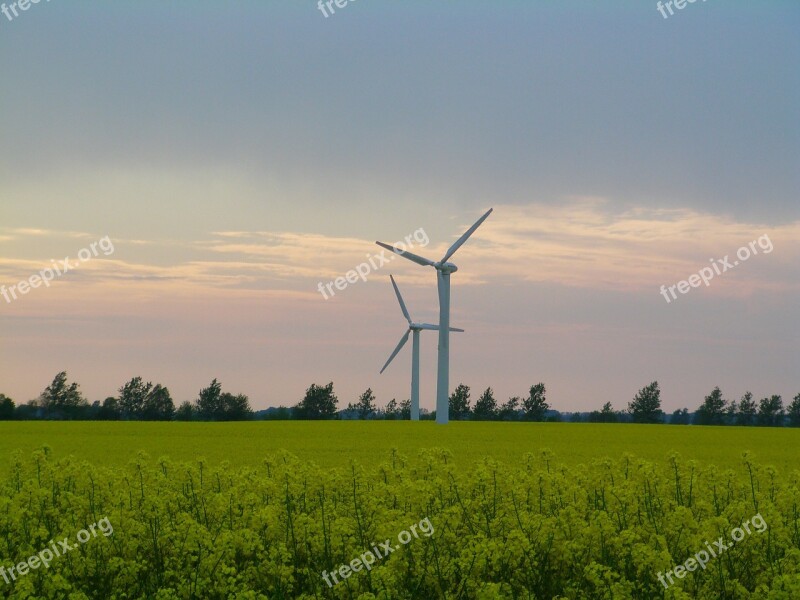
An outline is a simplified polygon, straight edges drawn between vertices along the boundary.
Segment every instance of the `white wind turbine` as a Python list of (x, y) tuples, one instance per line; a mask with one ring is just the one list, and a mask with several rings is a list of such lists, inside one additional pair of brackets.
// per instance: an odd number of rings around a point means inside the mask
[(434, 267), (437, 271), (440, 316), (439, 321), (439, 334), (437, 380), (436, 422), (440, 424), (447, 424), (449, 420), (449, 343), (450, 321), (450, 275), (458, 270), (456, 265), (448, 261), (452, 256), (487, 218), (494, 209), (490, 209), (451, 246), (440, 261), (435, 262), (407, 251), (400, 250), (390, 245), (380, 242), (375, 242), (380, 246), (396, 253), (420, 265)]
[[(419, 362), (420, 354), (419, 350), (420, 330), (439, 330), (439, 326), (426, 323), (417, 323), (413, 322), (407, 309), (398, 287), (392, 275), (390, 275), (391, 281), (403, 314), (410, 326), (379, 373), (382, 374), (407, 342), (410, 334), (413, 333), (412, 352), (412, 365), (411, 396), (410, 400), (411, 406), (411, 421), (419, 421)], [(462, 332), (465, 330), (451, 327), (449, 331)]]

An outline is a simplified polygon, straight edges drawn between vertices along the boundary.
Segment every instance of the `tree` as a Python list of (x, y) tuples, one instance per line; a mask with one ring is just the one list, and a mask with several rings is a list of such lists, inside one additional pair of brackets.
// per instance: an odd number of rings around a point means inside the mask
[(225, 421), (239, 421), (250, 420), (253, 416), (253, 412), (250, 406), (249, 399), (246, 395), (242, 394), (235, 395), (225, 392), (220, 395), (220, 412), (218, 416), (218, 420)]
[(97, 420), (119, 420), (121, 416), (121, 412), (118, 398), (113, 397), (107, 397), (103, 402), (97, 413)]
[(736, 424), (742, 426), (750, 426), (754, 424), (757, 411), (756, 403), (753, 399), (753, 395), (751, 392), (747, 391), (740, 400), (739, 405), (738, 412), (736, 416)]
[(385, 419), (390, 420), (396, 420), (399, 416), (399, 410), (397, 401), (393, 397), (387, 404), (384, 410)]
[(267, 420), (283, 421), (292, 419), (292, 409), (286, 406), (280, 405), (272, 412), (267, 414), (264, 418)]
[(119, 389), (119, 404), (122, 418), (127, 420), (134, 419), (141, 419), (143, 414), (146, 401), (153, 387), (151, 382), (145, 383), (142, 378), (137, 376), (133, 378)]
[(168, 421), (173, 419), (175, 414), (175, 409), (174, 404), (168, 389), (159, 383), (148, 392), (141, 410), (141, 417), (143, 420), (162, 421)]
[(410, 399), (405, 399), (400, 402), (399, 407), (399, 413), (400, 419), (406, 420), (410, 420), (411, 416), (411, 403)]
[(295, 412), (299, 419), (309, 420), (330, 419), (336, 416), (338, 400), (333, 390), (333, 381), (325, 386), (319, 386), (313, 383), (307, 390), (304, 398), (295, 408)]
[(463, 384), (459, 384), (449, 399), (449, 409), (450, 419), (455, 420), (464, 420), (468, 418), (470, 414), (470, 387)]
[(724, 424), (724, 418), (727, 401), (723, 399), (722, 394), (719, 387), (715, 387), (711, 394), (705, 397), (703, 404), (697, 410), (695, 416), (695, 423), (701, 425), (720, 425)]
[(629, 404), (628, 409), (634, 423), (660, 423), (663, 418), (663, 412), (661, 409), (659, 382), (655, 381), (640, 390)]
[(508, 401), (502, 404), (498, 412), (498, 418), (503, 421), (515, 421), (519, 419), (519, 414), (521, 401), (519, 397), (510, 397)]
[(16, 420), (34, 420), (39, 418), (42, 410), (37, 399), (29, 402), (21, 404), (16, 407), (15, 415), (14, 416)]
[(606, 402), (603, 407), (600, 414), (601, 414), (602, 422), (609, 423), (616, 423), (619, 419), (617, 412), (613, 408), (611, 402)]
[(195, 410), (197, 415), (200, 420), (209, 421), (218, 420), (222, 412), (222, 407), (220, 398), (222, 386), (215, 377), (208, 387), (201, 389), (196, 401)]
[(800, 393), (794, 397), (793, 401), (789, 404), (787, 412), (789, 418), (789, 422), (790, 426), (795, 427), (800, 427)]
[(79, 389), (79, 385), (74, 382), (70, 384), (67, 381), (67, 373), (63, 371), (56, 375), (53, 381), (42, 393), (39, 398), (40, 405), (48, 416), (58, 418), (74, 418), (79, 416), (81, 409), (89, 406)]
[(11, 398), (9, 398), (3, 394), (0, 394), (0, 421), (5, 420), (11, 420), (14, 418), (15, 408), (15, 404)]
[(736, 425), (736, 417), (738, 410), (738, 404), (736, 400), (731, 400), (725, 412), (724, 422), (728, 425)]
[(375, 403), (375, 396), (370, 387), (367, 390), (360, 395), (355, 405), (350, 405), (349, 408), (352, 408), (357, 414), (359, 419), (365, 420), (373, 416), (377, 409)]
[(760, 400), (758, 414), (758, 424), (762, 426), (782, 426), (784, 419), (784, 411), (781, 395), (773, 395), (769, 398), (764, 398)]
[(689, 412), (687, 408), (677, 409), (673, 412), (669, 422), (672, 425), (690, 425), (690, 417)]
[(190, 401), (184, 401), (177, 410), (175, 414), (175, 421), (189, 421), (193, 420), (194, 416), (194, 407)]
[[(249, 420), (254, 416), (247, 396), (243, 394), (234, 395), (228, 392), (222, 392), (222, 384), (215, 378), (208, 387), (201, 390), (193, 408), (193, 416), (204, 421), (234, 421)], [(185, 408), (183, 418), (189, 416)]]
[(618, 416), (611, 403), (612, 402), (606, 402), (600, 411), (592, 411), (589, 416), (589, 422), (598, 423), (615, 423), (619, 420)]
[(485, 390), (476, 403), (473, 412), (473, 416), (475, 420), (484, 421), (495, 420), (497, 417), (497, 403), (494, 397), (491, 387), (490, 387)]
[(546, 391), (545, 384), (541, 382), (530, 387), (529, 396), (522, 401), (522, 407), (524, 411), (525, 420), (541, 422), (545, 420), (546, 413), (550, 408), (545, 395)]

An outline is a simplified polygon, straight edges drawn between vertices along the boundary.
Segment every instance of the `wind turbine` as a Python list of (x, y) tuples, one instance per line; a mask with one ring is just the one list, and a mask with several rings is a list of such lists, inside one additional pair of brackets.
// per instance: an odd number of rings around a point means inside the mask
[[(419, 421), (419, 342), (421, 330), (439, 330), (439, 326), (425, 323), (417, 323), (413, 322), (407, 309), (398, 287), (392, 275), (390, 275), (391, 281), (403, 314), (410, 326), (379, 373), (382, 374), (407, 342), (410, 334), (413, 333), (412, 354), (412, 368), (411, 391), (411, 421)], [(450, 328), (450, 331), (459, 332), (463, 332), (463, 329), (454, 328)]]
[(467, 240), (488, 217), (494, 209), (490, 209), (450, 247), (440, 261), (435, 262), (407, 251), (397, 249), (393, 246), (380, 242), (375, 242), (380, 246), (396, 253), (411, 261), (423, 266), (430, 266), (436, 269), (437, 275), (440, 315), (438, 328), (439, 332), (437, 382), (436, 422), (440, 424), (447, 424), (449, 420), (449, 343), (450, 321), (450, 275), (458, 270), (456, 265), (448, 261), (452, 256)]

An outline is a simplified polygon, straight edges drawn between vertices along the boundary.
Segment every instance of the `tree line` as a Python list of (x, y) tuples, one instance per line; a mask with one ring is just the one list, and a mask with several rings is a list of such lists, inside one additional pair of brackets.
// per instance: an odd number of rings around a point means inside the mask
[[(562, 421), (600, 423), (661, 423), (682, 425), (800, 426), (800, 393), (785, 409), (780, 395), (763, 398), (757, 403), (750, 392), (746, 392), (740, 401), (727, 402), (717, 386), (693, 414), (686, 408), (675, 410), (670, 417), (661, 410), (661, 392), (658, 382), (654, 381), (637, 392), (625, 410), (615, 410), (610, 402), (606, 402), (601, 409), (589, 412), (563, 413), (553, 409), (547, 401), (545, 384), (540, 382), (530, 387), (527, 396), (514, 396), (501, 404), (496, 401), (492, 387), (487, 388), (472, 406), (470, 386), (459, 384), (449, 398), (450, 420), (555, 422)], [(399, 403), (392, 398), (383, 409), (377, 406), (375, 395), (369, 388), (344, 409), (338, 409), (338, 400), (332, 382), (324, 386), (312, 385), (307, 391), (304, 399), (297, 406), (272, 409), (263, 418), (275, 419), (410, 419), (410, 400), (404, 400)], [(435, 420), (436, 412), (420, 409), (421, 420)]]
[(189, 421), (193, 420), (212, 421), (234, 421), (251, 419), (254, 414), (246, 395), (223, 392), (221, 385), (215, 378), (208, 387), (201, 389), (194, 402), (186, 401), (176, 408), (168, 388), (158, 383), (146, 382), (140, 377), (134, 377), (119, 388), (117, 396), (107, 397), (103, 402), (97, 401), (89, 404), (77, 383), (68, 381), (67, 372), (60, 372), (36, 399), (18, 406), (4, 394), (0, 394), (0, 420), (98, 420)]
[[(285, 406), (254, 412), (246, 395), (223, 392), (221, 385), (215, 378), (208, 387), (201, 389), (195, 401), (185, 401), (176, 408), (169, 391), (165, 386), (134, 377), (119, 388), (117, 396), (89, 404), (75, 382), (69, 383), (66, 372), (60, 372), (37, 399), (18, 406), (4, 394), (0, 394), (0, 420), (107, 420), (194, 421), (287, 420), (362, 419), (409, 420), (411, 411), (410, 401), (392, 399), (382, 408), (377, 406), (375, 393), (369, 388), (344, 408), (340, 408), (333, 381), (325, 385), (311, 384), (301, 401), (290, 407)], [(719, 387), (715, 387), (692, 414), (687, 408), (675, 410), (669, 417), (661, 408), (661, 393), (658, 382), (654, 381), (637, 392), (625, 410), (615, 410), (609, 401), (601, 409), (589, 412), (563, 413), (553, 409), (547, 401), (545, 383), (531, 385), (526, 396), (513, 396), (501, 404), (496, 401), (492, 387), (487, 388), (472, 405), (470, 387), (460, 383), (449, 397), (450, 420), (619, 423), (665, 423), (677, 425), (800, 426), (800, 393), (785, 408), (781, 395), (766, 396), (757, 402), (748, 390), (739, 400), (725, 400)], [(436, 411), (420, 410), (421, 420), (436, 420)]]
[[(450, 420), (555, 422), (562, 421), (600, 423), (661, 423), (679, 425), (800, 426), (800, 392), (786, 408), (780, 395), (766, 397), (757, 402), (748, 390), (740, 400), (729, 401), (723, 398), (720, 388), (716, 386), (692, 414), (687, 408), (677, 409), (669, 416), (661, 409), (661, 392), (658, 382), (654, 381), (637, 392), (624, 410), (615, 410), (610, 402), (606, 402), (601, 409), (589, 412), (563, 413), (552, 409), (546, 398), (546, 386), (541, 382), (531, 386), (526, 397), (515, 396), (502, 403), (498, 403), (491, 387), (487, 388), (472, 405), (470, 386), (459, 384), (449, 398)], [(410, 403), (407, 399), (398, 403), (394, 398), (382, 409), (377, 407), (374, 393), (369, 388), (344, 409), (340, 410), (332, 382), (325, 386), (311, 385), (301, 403), (291, 408), (281, 407), (265, 418), (305, 419), (410, 419)], [(419, 418), (435, 420), (436, 412), (421, 409)]]

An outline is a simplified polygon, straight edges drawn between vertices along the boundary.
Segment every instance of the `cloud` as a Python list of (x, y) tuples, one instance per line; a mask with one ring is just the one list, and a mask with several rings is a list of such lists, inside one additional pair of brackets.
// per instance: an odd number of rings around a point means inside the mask
[[(794, 269), (800, 254), (800, 222), (775, 226), (737, 221), (728, 217), (684, 209), (651, 209), (635, 207), (620, 211), (601, 198), (580, 197), (559, 205), (496, 205), (494, 213), (452, 259), (461, 267), (454, 276), (460, 286), (492, 282), (511, 284), (518, 280), (592, 289), (652, 290), (681, 281), (708, 264), (709, 259), (720, 259), (765, 234), (772, 240), (775, 250), (770, 255), (759, 254), (712, 284), (713, 294), (748, 295), (759, 289), (775, 293), (798, 290)], [(96, 257), (62, 279), (73, 284), (129, 288), (138, 297), (211, 289), (248, 291), (271, 290), (314, 295), (317, 283), (331, 281), (381, 252), (371, 239), (280, 231), (222, 231), (212, 233), (210, 239), (180, 245), (182, 256), (175, 258), (173, 241), (143, 240), (115, 240), (117, 251), (124, 250), (127, 259)], [(370, 277), (388, 277), (389, 272), (402, 274), (403, 285), (431, 286), (433, 272), (387, 252), (388, 263)], [(5, 282), (21, 281), (50, 264), (26, 258), (0, 258), (0, 275)], [(427, 247), (415, 246), (412, 251), (437, 259), (471, 222), (471, 217), (454, 230), (452, 238)], [(152, 264), (152, 248), (158, 250), (159, 265)], [(25, 230), (31, 236), (45, 230)]]
[[(379, 247), (370, 239), (330, 236), (292, 232), (239, 232), (215, 233), (224, 239), (198, 243), (198, 247), (213, 253), (235, 256), (250, 261), (245, 263), (239, 262), (241, 266), (260, 270), (262, 276), (269, 275), (288, 280), (299, 280), (330, 281), (372, 258), (377, 266), (382, 263), (375, 257), (382, 254), (388, 261), (379, 272), (389, 273), (389, 265), (395, 269), (398, 264), (401, 270), (417, 273), (416, 265), (403, 265), (403, 260)], [(416, 245), (410, 250), (423, 251), (422, 246)], [(209, 263), (215, 267), (220, 267), (222, 263)], [(429, 282), (431, 274), (423, 279)], [(422, 279), (415, 276), (410, 279)], [(231, 243), (230, 239), (238, 240)]]
[(83, 238), (92, 237), (92, 235), (84, 232), (70, 231), (62, 231), (38, 228), (14, 228), (0, 227), (0, 230), (9, 235), (0, 237), (0, 241), (5, 241), (14, 240), (25, 237), (42, 237), (75, 238)]
[[(799, 286), (790, 275), (800, 253), (800, 222), (773, 225), (737, 221), (729, 217), (688, 209), (654, 209), (637, 207), (614, 211), (610, 202), (598, 197), (572, 197), (560, 205), (498, 205), (490, 218), (458, 252), (453, 259), (461, 268), (456, 275), (459, 285), (481, 284), (490, 281), (512, 283), (517, 280), (558, 284), (592, 289), (645, 290), (676, 283), (709, 264), (709, 259), (720, 259), (763, 235), (768, 235), (777, 249), (774, 253), (751, 258), (750, 264), (727, 277), (728, 281), (717, 280), (715, 293), (748, 294), (758, 289), (793, 291)], [(375, 251), (372, 240), (285, 232), (256, 232), (232, 231), (216, 233), (219, 239), (200, 245), (208, 251), (257, 262), (263, 276), (276, 276), (288, 280), (308, 278), (330, 279), (346, 272)], [(391, 269), (403, 268), (407, 285), (429, 285), (431, 277), (427, 271), (400, 259), (391, 263)], [(472, 223), (465, 221), (450, 239), (417, 251), (435, 259)]]
[(683, 279), (709, 264), (709, 260), (735, 254), (738, 248), (766, 234), (774, 243), (775, 253), (751, 258), (746, 268), (740, 267), (726, 285), (714, 285), (718, 290), (738, 294), (749, 293), (761, 285), (771, 289), (796, 290), (798, 285), (789, 275), (800, 253), (800, 221), (772, 227), (768, 224), (739, 222), (727, 217), (685, 209), (649, 209), (638, 207), (619, 212), (612, 211), (607, 202), (597, 199), (575, 201), (558, 207), (534, 205), (498, 207), (473, 241), (458, 252), (463, 262), (473, 262), (471, 269), (484, 279), (517, 279), (599, 289), (641, 290), (671, 284)]

